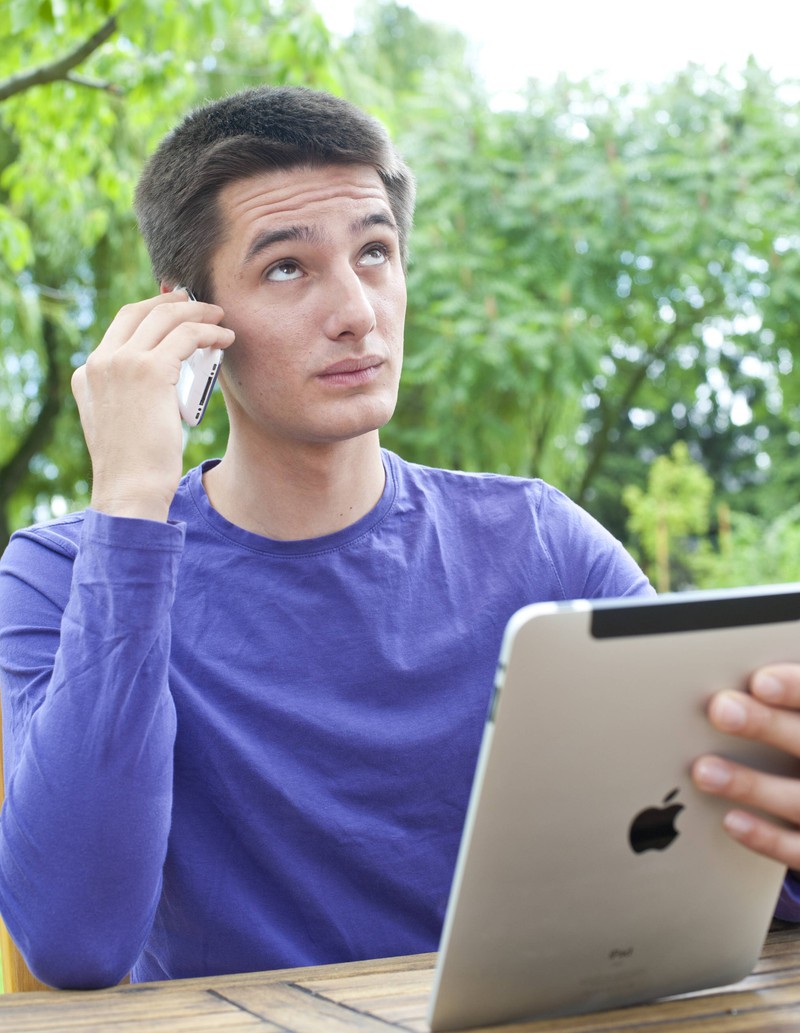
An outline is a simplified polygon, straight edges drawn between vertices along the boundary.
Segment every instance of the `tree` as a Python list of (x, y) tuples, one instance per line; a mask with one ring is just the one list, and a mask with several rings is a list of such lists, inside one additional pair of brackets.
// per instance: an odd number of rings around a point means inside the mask
[(775, 514), (791, 499), (791, 467), (781, 461), (787, 440), (798, 431), (799, 411), (791, 372), (799, 356), (796, 314), (797, 237), (793, 229), (798, 211), (795, 150), (798, 131), (791, 94), (750, 63), (740, 86), (693, 68), (654, 95), (636, 114), (632, 132), (616, 140), (616, 153), (626, 169), (624, 196), (626, 209), (638, 213), (630, 220), (629, 245), (620, 251), (615, 290), (625, 298), (627, 326), (613, 341), (586, 425), (590, 456), (578, 497), (606, 497), (596, 512), (608, 524), (620, 526), (613, 507), (617, 488), (678, 438), (686, 440), (716, 483), (718, 495), (735, 508)]
[(477, 84), (439, 73), (431, 90), (421, 79), (417, 95), (401, 98), (394, 112), (401, 145), (418, 173), (420, 192), (410, 271), (406, 370), (398, 415), (383, 437), (387, 443), (419, 461), (543, 476), (561, 486), (622, 538), (627, 520), (619, 485), (631, 482), (644, 486), (649, 462), (684, 438), (730, 503), (755, 512), (777, 512), (791, 495), (791, 467), (783, 458), (800, 431), (796, 384), (798, 263), (796, 157), (800, 134), (791, 93), (751, 63), (739, 84), (695, 67), (643, 95), (624, 89), (615, 97), (591, 83), (530, 84), (521, 111), (492, 111)]
[[(138, 171), (158, 140), (193, 103), (257, 82), (304, 82), (335, 89), (335, 49), (319, 16), (302, 0), (272, 8), (259, 0), (194, 0), (189, 17), (184, 5), (160, 0), (91, 0), (73, 5), (40, 0), (18, 0), (0, 9), (0, 162), (0, 326), (0, 548), (13, 527), (86, 500), (90, 474), (69, 386), (70, 376), (125, 301), (152, 294), (154, 286), (132, 214), (131, 200)], [(222, 421), (209, 420), (203, 440), (216, 440)]]
[(690, 459), (688, 447), (681, 441), (672, 446), (670, 456), (659, 456), (649, 468), (647, 490), (643, 491), (636, 485), (629, 485), (623, 491), (623, 501), (629, 512), (628, 528), (640, 543), (643, 566), (660, 592), (669, 591), (672, 583), (671, 564), (673, 543), (689, 535), (704, 536), (708, 531), (710, 520), (709, 507), (713, 491), (713, 483), (701, 466)]
[(716, 544), (707, 541), (700, 543), (700, 547), (690, 559), (690, 566), (695, 584), (701, 588), (734, 587), (751, 584), (775, 584), (800, 580), (800, 504), (791, 507), (776, 518), (769, 520), (748, 514), (732, 512), (721, 522)]

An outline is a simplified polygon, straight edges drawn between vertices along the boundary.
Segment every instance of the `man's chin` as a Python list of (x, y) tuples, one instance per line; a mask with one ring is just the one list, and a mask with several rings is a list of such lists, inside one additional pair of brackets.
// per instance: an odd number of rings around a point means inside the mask
[(394, 414), (396, 398), (390, 403), (378, 403), (376, 399), (372, 404), (361, 406), (357, 412), (331, 414), (331, 418), (318, 426), (319, 435), (327, 440), (344, 441), (364, 436), (378, 431), (388, 424)]

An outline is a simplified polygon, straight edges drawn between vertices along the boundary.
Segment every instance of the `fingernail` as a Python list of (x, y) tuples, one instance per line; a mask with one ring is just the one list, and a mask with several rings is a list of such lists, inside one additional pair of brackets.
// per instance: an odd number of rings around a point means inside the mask
[(728, 832), (737, 837), (744, 836), (751, 832), (755, 824), (751, 816), (741, 811), (731, 811), (726, 814), (723, 820), (723, 825)]
[(716, 758), (703, 758), (697, 762), (694, 768), (695, 781), (702, 788), (714, 790), (725, 788), (729, 783), (731, 778), (728, 766)]
[(779, 702), (783, 699), (784, 691), (783, 683), (779, 679), (773, 675), (764, 673), (758, 673), (753, 680), (753, 688), (758, 697), (768, 702)]
[(738, 731), (746, 725), (747, 713), (742, 703), (732, 696), (724, 695), (717, 698), (715, 709), (715, 717), (719, 726), (728, 731)]

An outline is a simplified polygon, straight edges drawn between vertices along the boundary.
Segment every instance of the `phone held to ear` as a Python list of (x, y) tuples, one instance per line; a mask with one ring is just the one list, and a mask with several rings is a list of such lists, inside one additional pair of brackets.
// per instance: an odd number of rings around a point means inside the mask
[[(182, 362), (177, 391), (180, 413), (183, 420), (189, 427), (195, 427), (200, 423), (205, 413), (221, 364), (223, 351), (217, 348), (198, 348), (190, 358)], [(180, 286), (173, 289), (185, 291), (192, 302), (198, 300), (186, 286)]]

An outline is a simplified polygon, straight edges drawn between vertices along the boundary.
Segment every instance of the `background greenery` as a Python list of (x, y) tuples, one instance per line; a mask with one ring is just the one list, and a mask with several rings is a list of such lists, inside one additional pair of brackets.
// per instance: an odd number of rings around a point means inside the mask
[[(661, 588), (800, 579), (800, 530), (795, 452), (800, 441), (800, 268), (798, 83), (777, 83), (753, 63), (735, 81), (694, 66), (644, 93), (625, 87), (612, 96), (590, 81), (528, 84), (516, 110), (494, 110), (466, 59), (467, 43), (456, 31), (429, 24), (390, 0), (369, 4), (348, 40), (334, 40), (311, 5), (303, 0), (9, 0), (0, 11), (0, 547), (14, 528), (86, 504), (91, 476), (69, 387), (71, 371), (95, 345), (119, 306), (156, 290), (131, 212), (132, 191), (143, 160), (189, 106), (257, 82), (303, 83), (343, 94), (382, 118), (419, 176), (419, 203), (410, 270), (406, 365), (398, 413), (381, 438), (385, 445), (420, 463), (543, 476), (571, 495), (626, 542)], [(225, 449), (225, 411), (218, 395), (204, 424), (187, 438), (186, 466)]]

